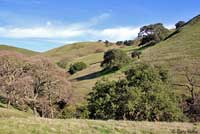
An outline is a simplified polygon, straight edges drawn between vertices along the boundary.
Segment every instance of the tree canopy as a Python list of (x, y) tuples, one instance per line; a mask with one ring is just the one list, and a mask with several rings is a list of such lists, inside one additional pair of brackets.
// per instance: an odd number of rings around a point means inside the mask
[(108, 50), (108, 51), (104, 53), (104, 59), (102, 63), (101, 62), (101, 66), (105, 69), (120, 69), (122, 66), (127, 64), (128, 62), (129, 64), (130, 58), (124, 51), (123, 51), (119, 49), (111, 49), (113, 50)]
[(161, 68), (149, 66), (145, 64), (141, 65), (136, 65), (126, 72), (126, 79), (122, 79), (118, 81), (107, 81), (109, 80), (98, 81), (93, 89), (93, 93), (92, 91), (89, 95), (88, 104), (88, 109), (90, 113), (90, 118), (95, 119), (120, 119), (137, 120), (142, 121), (140, 120), (159, 121), (173, 121), (184, 120), (184, 116), (182, 111), (178, 105), (178, 99), (174, 94), (167, 80), (168, 76), (167, 71)]
[(144, 45), (149, 42), (153, 41), (158, 42), (164, 39), (169, 35), (169, 31), (168, 29), (164, 27), (162, 23), (155, 23), (157, 24), (153, 24), (146, 26), (144, 26), (140, 28), (140, 32), (138, 34), (138, 38), (141, 38), (141, 42), (140, 45)]

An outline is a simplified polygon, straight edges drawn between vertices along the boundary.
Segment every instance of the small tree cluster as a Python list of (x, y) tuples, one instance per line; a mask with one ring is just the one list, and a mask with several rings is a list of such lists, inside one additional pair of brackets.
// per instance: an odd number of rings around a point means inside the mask
[(87, 65), (83, 62), (77, 62), (75, 63), (70, 65), (69, 72), (71, 74), (73, 74), (86, 68), (87, 68)]
[(139, 60), (142, 53), (141, 51), (135, 51), (131, 53), (131, 57), (134, 58), (136, 58), (136, 56)]
[(104, 57), (104, 59), (102, 63), (101, 62), (101, 66), (105, 69), (120, 69), (120, 68), (128, 63), (129, 63), (130, 59), (128, 55), (123, 51), (119, 49), (114, 49), (110, 50), (107, 50), (109, 51), (105, 52)]
[(121, 45), (129, 46), (133, 45), (133, 42), (135, 41), (131, 40), (126, 40), (124, 41), (118, 41), (117, 40), (116, 45), (123, 46)]
[(57, 61), (57, 65), (61, 68), (66, 69), (66, 68), (68, 64), (68, 60), (69, 59), (65, 58), (63, 59), (58, 62)]
[(141, 45), (147, 45), (145, 44), (152, 41), (157, 42), (158, 42), (166, 38), (169, 34), (169, 30), (164, 27), (163, 24), (159, 23), (155, 24), (149, 25), (148, 26), (144, 26), (141, 28), (140, 29), (140, 33), (139, 31), (138, 38), (142, 39), (141, 40), (140, 46)]

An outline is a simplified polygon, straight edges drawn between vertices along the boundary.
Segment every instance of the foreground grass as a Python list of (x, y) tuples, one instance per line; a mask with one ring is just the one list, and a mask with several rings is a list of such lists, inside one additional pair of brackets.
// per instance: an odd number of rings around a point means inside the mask
[(30, 116), (32, 115), (28, 113), (25, 113), (15, 110), (10, 109), (0, 108), (0, 118), (8, 118), (13, 117), (26, 118)]
[(196, 134), (200, 133), (200, 124), (184, 123), (180, 123), (150, 122), (140, 122), (120, 121), (105, 121), (83, 120), (71, 119), (65, 120), (61, 120), (57, 119), (51, 120), (52, 119), (32, 118), (1, 118), (0, 121), (0, 134)]
[[(10, 107), (9, 109), (5, 108), (0, 108), (0, 134), (200, 134), (200, 123), (181, 123), (173, 122), (169, 123), (165, 122), (150, 122), (142, 121), (144, 122), (124, 121), (116, 121), (112, 120), (104, 121), (94, 120), (72, 119), (47, 119), (35, 117), (32, 114), (19, 111)], [(0, 103), (2, 107), (5, 105)]]

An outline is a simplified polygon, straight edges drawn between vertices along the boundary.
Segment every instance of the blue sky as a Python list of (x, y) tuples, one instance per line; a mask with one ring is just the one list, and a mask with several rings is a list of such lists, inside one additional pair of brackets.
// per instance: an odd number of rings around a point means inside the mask
[(200, 1), (198, 0), (0, 0), (0, 44), (6, 44), (38, 51), (44, 51), (73, 42), (86, 41), (92, 41), (101, 39), (113, 41), (131, 39), (136, 38), (139, 28), (144, 25), (153, 23), (162, 22), (167, 28), (172, 28), (177, 21), (182, 20), (186, 21), (200, 13), (200, 7), (199, 9)]

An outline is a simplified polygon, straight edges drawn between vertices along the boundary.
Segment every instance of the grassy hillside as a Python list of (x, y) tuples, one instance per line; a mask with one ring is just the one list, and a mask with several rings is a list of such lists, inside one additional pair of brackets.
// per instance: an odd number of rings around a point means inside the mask
[(175, 61), (181, 60), (180, 63), (182, 60), (189, 59), (195, 59), (200, 57), (200, 16), (196, 17), (198, 18), (195, 18), (187, 24), (184, 27), (180, 29), (180, 32), (179, 32), (168, 39), (152, 47), (145, 50), (144, 52), (143, 59), (146, 60), (156, 62), (161, 62), (159, 61), (167, 62), (170, 60), (177, 60)]
[[(96, 53), (102, 52), (110, 48), (109, 46), (106, 46), (105, 43), (101, 42), (79, 42), (81, 43), (76, 43), (67, 45), (57, 48), (51, 50), (44, 53), (44, 55), (50, 58), (54, 61), (58, 61), (64, 59), (70, 61), (72, 61), (74, 59), (85, 56)], [(112, 46), (110, 47), (115, 47), (116, 46)]]
[(5, 104), (0, 103), (0, 118), (9, 118), (13, 117), (17, 118), (15, 117), (20, 118), (26, 118), (31, 116), (32, 114), (31, 113), (27, 113), (19, 111), (14, 108), (10, 106), (9, 108), (5, 108), (8, 106)]
[(175, 34), (171, 37), (164, 41), (152, 47), (148, 48), (143, 51), (142, 60), (148, 62), (156, 64), (160, 64), (165, 66), (169, 69), (171, 74), (174, 79), (175, 83), (180, 83), (185, 82), (185, 80), (181, 74), (181, 70), (185, 67), (189, 67), (194, 68), (194, 66), (197, 67), (195, 68), (200, 67), (200, 59), (199, 61), (200, 55), (200, 16), (197, 16), (186, 24), (183, 28), (179, 29), (181, 30)]
[(4, 50), (8, 51), (12, 51), (20, 53), (28, 56), (32, 56), (38, 54), (38, 53), (33, 51), (21, 48), (14, 47), (5, 45), (0, 45), (0, 51), (6, 51)]
[[(88, 54), (88, 55), (74, 59), (71, 63), (70, 61), (69, 64), (73, 63), (74, 62), (81, 62), (79, 61), (85, 62), (88, 66), (87, 68), (73, 75), (69, 76), (69, 78), (67, 78), (71, 81), (72, 85), (72, 88), (74, 91), (76, 95), (77, 101), (83, 101), (85, 96), (89, 93), (97, 81), (103, 78), (107, 78), (111, 80), (116, 80), (122, 77), (123, 71), (127, 68), (126, 66), (120, 70), (115, 72), (111, 73), (102, 72), (102, 67), (101, 69), (100, 64), (103, 60), (104, 51), (100, 53)], [(128, 53), (128, 52), (132, 51), (138, 48), (135, 46), (132, 46), (128, 47), (120, 48)]]
[(184, 123), (179, 123), (151, 122), (141, 122), (119, 121), (103, 121), (85, 120), (69, 119), (65, 120), (53, 119), (54, 120), (49, 119), (35, 118), (31, 117), (33, 118), (1, 118), (0, 121), (0, 134), (55, 134), (196, 134), (200, 133), (200, 124)]
[[(162, 42), (152, 47), (142, 49), (142, 56), (140, 61), (144, 62), (148, 62), (152, 64), (161, 65), (165, 66), (169, 71), (174, 83), (179, 83), (186, 82), (184, 78), (181, 73), (180, 69), (186, 66), (192, 66), (190, 67), (196, 66), (200, 66), (200, 26), (200, 16), (197, 16), (190, 21), (182, 28), (177, 32), (175, 31), (176, 34), (172, 34), (173, 36)], [(69, 64), (74, 62), (81, 61), (85, 62), (88, 66), (88, 68), (73, 75), (68, 78), (71, 80), (74, 91), (77, 92), (76, 94), (79, 99), (84, 97), (91, 89), (94, 85), (96, 81), (104, 77), (111, 79), (117, 79), (121, 77), (124, 69), (110, 74), (102, 75), (101, 70), (100, 63), (103, 59), (103, 53), (105, 52), (95, 53), (91, 52), (87, 53), (88, 49), (83, 49), (91, 45), (92, 47), (92, 44), (83, 43), (78, 45), (82, 46), (82, 49), (73, 49), (72, 53), (69, 49), (64, 51), (75, 54), (73, 61), (69, 62)], [(129, 52), (139, 48), (133, 46), (132, 47), (119, 48), (125, 51)], [(81, 56), (77, 56), (77, 53), (79, 53), (79, 50), (83, 53), (86, 53)], [(76, 46), (70, 45), (69, 48), (72, 48)], [(103, 45), (98, 43), (93, 46), (99, 45)], [(60, 48), (59, 52), (61, 52), (62, 48)], [(81, 45), (86, 45), (84, 47)], [(179, 91), (182, 93), (182, 90)]]
[[(72, 83), (73, 90), (76, 97), (76, 101), (83, 102), (88, 92), (90, 92), (96, 81), (104, 77), (113, 80), (123, 77), (123, 71), (127, 69), (130, 65), (125, 66), (121, 70), (111, 73), (101, 72), (100, 62), (103, 60), (103, 55), (106, 50), (113, 48), (118, 48), (123, 50), (128, 53), (137, 49), (142, 50), (142, 56), (140, 61), (158, 65), (162, 65), (169, 69), (171, 75), (175, 83), (179, 83), (186, 82), (182, 74), (181, 69), (187, 66), (194, 68), (195, 67), (200, 67), (200, 16), (197, 16), (186, 24), (183, 28), (173, 34), (166, 40), (159, 43), (154, 46), (142, 49), (135, 46), (120, 48), (115, 45), (107, 46), (104, 43), (94, 42), (77, 43), (54, 49), (42, 54), (43, 55), (49, 57), (52, 61), (57, 62), (64, 59), (68, 61), (68, 65), (75, 62), (82, 61), (88, 65), (88, 68), (68, 77), (68, 78)], [(120, 121), (102, 121), (88, 120), (68, 119), (66, 120), (37, 118), (28, 113), (24, 113), (12, 108), (8, 109), (5, 108), (6, 106), (0, 103), (0, 134), (14, 133), (17, 134), (28, 134), (43, 133), (50, 134), (63, 133), (72, 134), (76, 133), (85, 134), (157, 134), (196, 134), (200, 133), (200, 123), (178, 123), (174, 122), (170, 123), (162, 122), (142, 122)], [(0, 46), (0, 50), (7, 50), (18, 51), (27, 55), (33, 55), (36, 53), (27, 50), (4, 46)], [(181, 87), (180, 94), (183, 90)]]
[[(101, 42), (79, 42), (81, 43), (76, 43), (63, 46), (43, 53), (43, 55), (49, 58), (53, 61), (56, 62), (63, 61), (67, 61), (68, 68), (71, 63), (73, 63), (82, 61), (82, 62), (86, 63), (88, 67), (86, 69), (75, 74), (68, 77), (70, 78), (68, 78), (72, 83), (72, 87), (75, 93), (77, 102), (83, 101), (85, 96), (89, 93), (96, 82), (98, 80), (104, 77), (101, 73), (102, 68), (100, 67), (100, 63), (103, 59), (104, 52), (108, 50), (109, 49), (115, 48), (119, 48), (120, 47), (114, 44), (110, 44), (106, 46), (105, 43)], [(131, 47), (127, 48), (121, 48), (127, 51), (133, 48)], [(118, 78), (117, 73), (113, 74)], [(110, 76), (111, 75), (106, 75), (106, 77)]]

